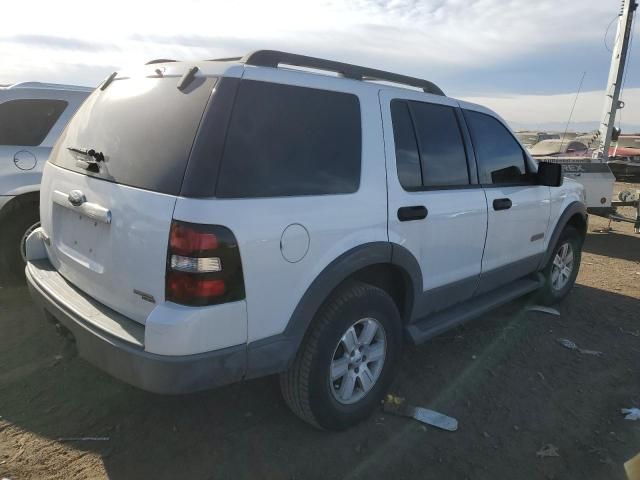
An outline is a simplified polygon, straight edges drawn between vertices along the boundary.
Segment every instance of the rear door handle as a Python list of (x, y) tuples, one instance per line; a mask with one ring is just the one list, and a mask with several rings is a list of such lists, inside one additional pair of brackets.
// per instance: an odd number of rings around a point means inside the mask
[(423, 206), (408, 206), (399, 208), (397, 213), (399, 221), (409, 221), (420, 220), (426, 218), (428, 214), (427, 208)]
[(499, 210), (505, 210), (510, 209), (512, 205), (512, 201), (508, 198), (503, 198), (499, 199), (494, 199), (493, 202), (493, 206), (494, 210), (498, 211)]

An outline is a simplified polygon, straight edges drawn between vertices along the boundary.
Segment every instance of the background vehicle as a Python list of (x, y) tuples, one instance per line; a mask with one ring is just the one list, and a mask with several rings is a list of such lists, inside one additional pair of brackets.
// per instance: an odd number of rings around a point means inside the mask
[(93, 89), (76, 86), (27, 82), (0, 88), (0, 232), (0, 271), (6, 271), (15, 276), (22, 276), (24, 271), (24, 238), (39, 225), (39, 190), (42, 168), (48, 157), (52, 147), (69, 119)]
[[(363, 419), (375, 409), (394, 376), (404, 341), (419, 343), (512, 299), (537, 291), (544, 302), (557, 302), (567, 295), (577, 275), (586, 223), (582, 186), (568, 179), (563, 186), (560, 166), (551, 163), (536, 165), (498, 115), (483, 107), (450, 98), (429, 81), (326, 60), (273, 51), (258, 51), (241, 58), (196, 63), (154, 62), (139, 75), (112, 74), (84, 103), (57, 143), (44, 170), (41, 195), (42, 226), (27, 238), (27, 276), (34, 299), (74, 334), (81, 355), (113, 375), (142, 388), (161, 393), (182, 393), (279, 372), (284, 399), (299, 417), (321, 428), (342, 429)], [(281, 67), (289, 65), (341, 73), (338, 77)], [(421, 91), (375, 83), (373, 79), (418, 87)]]
[(559, 139), (560, 135), (555, 133), (539, 132), (524, 131), (515, 132), (515, 135), (525, 148), (529, 148), (543, 140), (552, 139)]
[(632, 149), (636, 151), (640, 150), (640, 135), (627, 135), (621, 134), (616, 141), (612, 141), (611, 146), (618, 149), (625, 148)]
[(567, 139), (547, 139), (540, 142), (529, 148), (531, 155), (535, 157), (542, 156), (547, 157), (551, 156), (574, 157), (582, 157), (588, 154), (588, 150), (587, 145), (579, 141)]

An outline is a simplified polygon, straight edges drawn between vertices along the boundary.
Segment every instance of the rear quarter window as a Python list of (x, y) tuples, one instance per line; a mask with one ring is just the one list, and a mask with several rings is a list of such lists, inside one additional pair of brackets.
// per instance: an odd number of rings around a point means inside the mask
[(296, 196), (354, 193), (359, 188), (361, 165), (361, 120), (359, 99), (352, 94), (249, 80), (242, 80), (239, 87), (228, 130), (215, 196), (226, 198)]
[(23, 99), (21, 100), (11, 100), (0, 104), (0, 145), (33, 146), (37, 146), (41, 144), (66, 108), (68, 103), (62, 100), (42, 99)]

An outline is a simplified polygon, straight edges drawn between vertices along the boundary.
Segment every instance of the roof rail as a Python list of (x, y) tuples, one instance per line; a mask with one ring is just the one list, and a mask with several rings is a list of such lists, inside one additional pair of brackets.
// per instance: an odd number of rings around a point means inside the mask
[(170, 59), (164, 59), (160, 58), (162, 59), (154, 59), (149, 61), (144, 64), (147, 65), (148, 65), (160, 63), (168, 63), (175, 62), (178, 60)]
[(272, 50), (259, 50), (248, 54), (240, 60), (247, 65), (262, 66), (276, 68), (281, 64), (335, 72), (347, 78), (365, 81), (385, 81), (420, 88), (427, 93), (444, 96), (443, 92), (437, 85), (427, 80), (406, 76), (390, 72), (334, 61), (313, 57)]
[(223, 58), (210, 59), (207, 61), (219, 61), (223, 62), (234, 61), (238, 61), (242, 60), (243, 57), (227, 57)]
[(12, 84), (2, 88), (11, 89), (30, 88), (39, 89), (60, 90), (64, 90), (81, 91), (90, 92), (94, 90), (94, 87), (89, 87), (76, 85), (62, 84), (39, 82), (28, 81)]

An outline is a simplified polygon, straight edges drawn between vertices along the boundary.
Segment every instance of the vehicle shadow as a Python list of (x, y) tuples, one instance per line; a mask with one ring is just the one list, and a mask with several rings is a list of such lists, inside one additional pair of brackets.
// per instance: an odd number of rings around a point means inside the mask
[[(593, 478), (622, 477), (622, 471), (602, 462), (586, 446), (598, 440), (598, 431), (612, 431), (609, 413), (618, 415), (619, 407), (629, 401), (625, 388), (633, 390), (640, 379), (626, 370), (640, 361), (637, 337), (623, 333), (634, 328), (640, 303), (638, 299), (578, 285), (560, 308), (560, 317), (524, 311), (525, 301), (511, 303), (462, 328), (458, 328), (419, 347), (408, 347), (392, 391), (419, 405), (441, 410), (456, 417), (462, 426), (455, 434), (425, 427), (410, 419), (390, 416), (378, 410), (371, 419), (344, 433), (319, 432), (295, 418), (281, 400), (276, 379), (271, 377), (186, 396), (161, 396), (142, 392), (101, 373), (75, 355), (73, 345), (40, 318), (24, 287), (0, 290), (0, 415), (13, 427), (53, 441), (61, 437), (108, 437), (107, 441), (70, 441), (74, 448), (99, 455), (109, 478), (286, 478), (519, 478), (524, 463), (533, 478), (547, 476)], [(584, 348), (607, 350), (602, 358), (587, 358), (559, 346), (555, 339), (560, 336), (570, 338)], [(551, 438), (562, 450), (564, 463), (539, 462), (534, 453)], [(614, 459), (630, 458), (640, 438), (638, 431), (634, 437), (619, 433)], [(92, 476), (65, 471), (57, 473), (67, 478)], [(587, 402), (575, 388), (596, 393)], [(602, 376), (618, 368), (623, 375)], [(609, 349), (616, 344), (616, 357)]]
[(631, 261), (640, 262), (640, 235), (618, 233), (614, 231), (609, 232), (589, 232), (583, 247), (584, 251), (598, 255)]

